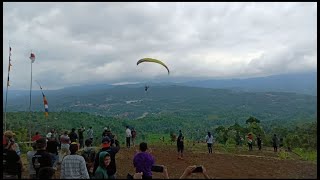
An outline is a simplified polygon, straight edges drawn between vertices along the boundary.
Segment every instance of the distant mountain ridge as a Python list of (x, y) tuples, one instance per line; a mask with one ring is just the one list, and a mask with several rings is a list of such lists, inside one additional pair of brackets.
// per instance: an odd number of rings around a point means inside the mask
[(316, 71), (311, 73), (287, 74), (253, 78), (243, 79), (236, 79), (214, 80), (193, 81), (182, 83), (182, 84), (187, 86), (196, 87), (212, 88), (223, 89), (230, 89), (249, 92), (290, 92), (302, 94), (317, 95), (317, 75)]
[[(60, 92), (71, 92), (75, 91), (79, 93), (85, 93), (88, 91), (92, 91), (100, 89), (107, 89), (118, 86), (125, 87), (141, 87), (147, 84), (153, 86), (161, 86), (176, 85), (193, 87), (197, 87), (219, 89), (229, 89), (238, 91), (251, 92), (291, 92), (300, 94), (317, 95), (317, 72), (312, 72), (308, 73), (290, 74), (277, 75), (262, 77), (251, 78), (241, 79), (226, 79), (214, 80), (210, 79), (208, 80), (204, 80), (186, 81), (178, 83), (170, 82), (161, 82), (155, 81), (151, 83), (145, 83), (127, 84), (121, 85), (99, 84), (89, 84), (76, 86), (66, 87), (61, 89), (55, 90), (46, 90), (53, 93), (53, 91)], [(13, 97), (15, 96), (24, 95), (24, 96), (29, 94), (29, 90), (10, 90), (9, 96)], [(3, 94), (5, 98), (5, 89), (3, 89)], [(39, 90), (33, 90), (34, 92)]]

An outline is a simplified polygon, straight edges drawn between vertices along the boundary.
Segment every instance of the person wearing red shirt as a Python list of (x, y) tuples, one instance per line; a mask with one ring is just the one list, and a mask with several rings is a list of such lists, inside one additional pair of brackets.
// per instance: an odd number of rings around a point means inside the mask
[(249, 150), (250, 151), (252, 151), (253, 141), (253, 136), (250, 132), (247, 137), (248, 144)]
[(38, 133), (40, 132), (36, 132), (34, 136), (32, 138), (33, 143), (34, 142), (40, 139), (41, 137), (42, 136)]

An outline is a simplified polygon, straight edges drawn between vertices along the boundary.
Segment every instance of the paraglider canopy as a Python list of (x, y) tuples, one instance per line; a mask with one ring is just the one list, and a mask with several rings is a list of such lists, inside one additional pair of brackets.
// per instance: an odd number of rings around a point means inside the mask
[(169, 68), (161, 61), (156, 59), (150, 58), (142, 58), (144, 59), (140, 59), (137, 63), (137, 65), (138, 65), (143, 62), (150, 62), (157, 63), (163, 66), (167, 69), (168, 73), (169, 76), (170, 73)]

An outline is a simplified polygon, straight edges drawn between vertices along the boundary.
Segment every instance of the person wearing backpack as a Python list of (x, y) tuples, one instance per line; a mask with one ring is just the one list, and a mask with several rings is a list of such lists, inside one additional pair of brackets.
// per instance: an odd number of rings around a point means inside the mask
[(93, 167), (96, 153), (94, 148), (90, 146), (92, 146), (92, 141), (89, 139), (88, 138), (85, 142), (85, 146), (86, 146), (83, 150), (81, 155), (83, 156), (86, 162), (87, 171), (88, 171), (90, 178), (92, 178), (94, 173), (93, 172)]
[(108, 167), (107, 168), (108, 178), (111, 179), (116, 179), (116, 163), (115, 158), (116, 154), (120, 149), (120, 145), (118, 140), (116, 138), (115, 141), (115, 145), (117, 146), (111, 146), (111, 141), (109, 137), (105, 137), (102, 141), (102, 147), (98, 153), (96, 154), (94, 164), (94, 168), (93, 172), (95, 172), (99, 165), (99, 154), (103, 151), (105, 151), (109, 153), (111, 158), (111, 161)]
[(52, 159), (51, 154), (49, 154), (46, 150), (47, 145), (46, 138), (40, 138), (40, 139), (36, 141), (36, 145), (37, 151), (32, 158), (32, 163), (34, 168), (36, 172), (36, 177), (39, 178), (39, 170), (44, 167), (51, 167), (52, 169), (53, 162), (52, 164)]

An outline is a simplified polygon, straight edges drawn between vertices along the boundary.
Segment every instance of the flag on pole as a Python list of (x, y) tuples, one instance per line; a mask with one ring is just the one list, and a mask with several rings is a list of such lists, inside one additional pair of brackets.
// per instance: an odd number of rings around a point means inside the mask
[(45, 111), (45, 116), (48, 117), (48, 103), (46, 97), (42, 91), (44, 105)]
[(33, 53), (31, 53), (30, 58), (32, 62), (32, 64), (35, 60), (35, 54)]
[(8, 73), (7, 86), (10, 86), (9, 77), (10, 72), (12, 64), (11, 63), (11, 47), (9, 47), (9, 62), (8, 69)]
[(10, 86), (9, 79), (9, 75), (7, 81), (7, 86)]

